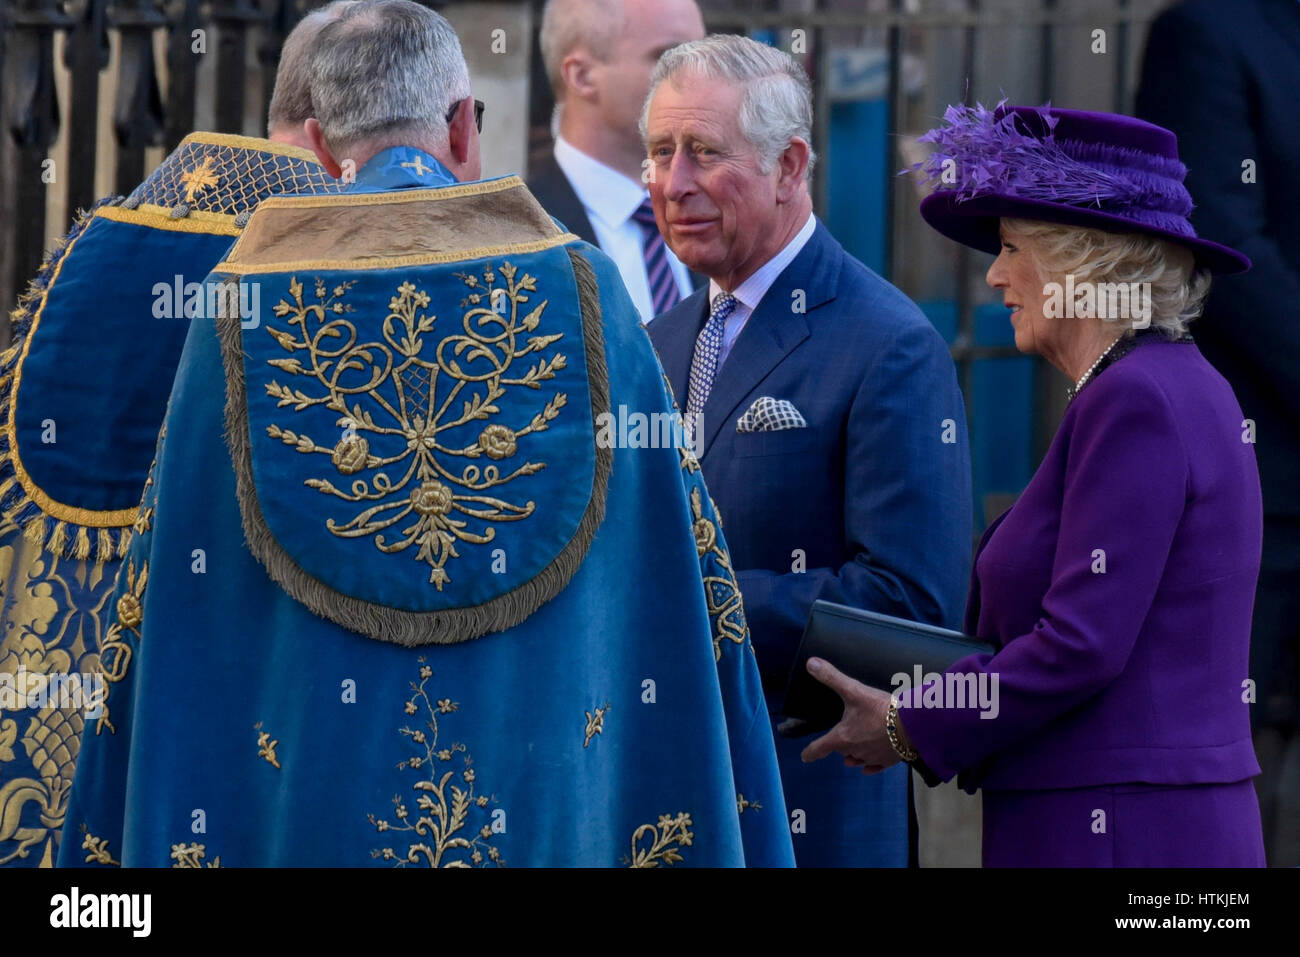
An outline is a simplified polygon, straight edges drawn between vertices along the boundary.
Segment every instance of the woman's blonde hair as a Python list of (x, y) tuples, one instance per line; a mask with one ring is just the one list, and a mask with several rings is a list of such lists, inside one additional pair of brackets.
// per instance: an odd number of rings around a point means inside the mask
[[(1029, 250), (1044, 277), (1055, 279), (1073, 274), (1076, 289), (1080, 283), (1149, 283), (1151, 298), (1150, 325), (1173, 339), (1186, 334), (1188, 324), (1200, 315), (1211, 282), (1209, 270), (1196, 268), (1191, 251), (1175, 243), (1142, 233), (1124, 233), (1031, 220), (1003, 219), (1005, 229), (1032, 240)], [(1109, 316), (1106, 321), (1127, 325), (1129, 318)]]

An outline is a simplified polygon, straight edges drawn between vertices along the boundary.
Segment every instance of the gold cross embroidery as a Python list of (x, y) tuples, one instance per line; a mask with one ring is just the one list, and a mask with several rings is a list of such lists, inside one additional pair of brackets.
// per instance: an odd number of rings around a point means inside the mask
[(423, 176), (427, 173), (433, 173), (433, 168), (424, 166), (422, 156), (417, 155), (415, 162), (404, 162), (399, 165), (403, 168), (409, 168), (414, 170), (419, 176)]
[(206, 156), (201, 165), (185, 173), (181, 178), (181, 183), (184, 187), (184, 199), (187, 204), (192, 203), (198, 193), (205, 189), (218, 185), (219, 178), (212, 166), (213, 160), (211, 156)]

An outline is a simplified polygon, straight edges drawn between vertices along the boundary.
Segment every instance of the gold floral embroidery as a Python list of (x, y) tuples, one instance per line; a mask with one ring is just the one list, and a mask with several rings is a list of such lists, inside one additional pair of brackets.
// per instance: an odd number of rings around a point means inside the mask
[[(410, 812), (399, 795), (393, 796), (395, 823), (368, 814), (368, 819), (379, 832), (409, 832), (425, 839), (410, 843), (404, 856), (390, 847), (372, 850), (371, 857), (395, 862), (396, 867), (423, 863), (430, 867), (504, 866), (505, 862), (497, 848), (488, 844), (494, 834), (491, 824), (484, 824), (475, 832), (468, 830), (471, 812), (485, 809), (496, 798), (475, 794), (476, 774), (466, 746), (460, 742), (439, 749), (439, 715), (458, 711), (458, 704), (448, 699), (438, 700), (436, 707), (424, 688), (433, 674), (425, 656), (420, 656), (419, 683), (410, 683), (412, 695), (404, 705), (404, 714), (419, 714), (422, 705), (428, 717), (422, 728), (403, 727), (399, 730), (417, 746), (417, 755), (397, 764), (398, 770), (427, 768), (427, 777), (415, 782), (417, 817), (411, 822)], [(458, 774), (466, 787), (452, 782), (458, 773), (449, 769), (439, 775), (437, 764), (450, 762), (457, 753), (464, 753), (464, 769)]]
[(742, 795), (744, 794), (737, 792), (737, 802), (738, 814), (742, 814), (747, 809), (752, 809), (755, 811), (762, 809), (762, 804), (755, 801), (750, 801)]
[[(487, 264), (480, 276), (456, 273), (470, 291), (461, 302), (463, 331), (426, 343), (425, 336), (433, 332), (438, 317), (423, 312), (431, 297), (408, 281), (399, 285), (382, 325), (382, 338), (361, 342), (357, 327), (343, 316), (353, 308), (343, 301), (353, 283), (344, 281), (331, 290), (317, 277), (314, 304), (304, 302), (302, 282), (293, 277), (289, 287), (291, 302), (283, 298), (274, 308), (275, 316), (286, 317), (292, 332), (270, 327), (267, 331), (290, 356), (269, 361), (286, 374), (314, 379), (325, 391), (313, 394), (272, 381), (265, 385), (268, 395), (299, 412), (318, 405), (337, 413), (345, 435), (333, 446), (320, 446), (310, 437), (270, 424), (267, 434), (302, 453), (327, 455), (338, 474), (355, 478), (347, 491), (320, 477), (305, 484), (347, 503), (366, 504), (363, 510), (340, 524), (330, 517), (325, 526), (337, 537), (370, 537), (381, 552), (392, 555), (416, 548), (414, 559), (430, 565), (430, 582), (440, 590), (450, 579), (444, 566), (458, 556), (457, 542), (483, 545), (495, 539), (495, 523), (524, 520), (535, 512), (535, 503), (515, 504), (485, 493), (543, 469), (546, 463), (527, 461), (503, 475), (499, 465), (466, 463), (458, 475), (442, 463), (454, 458), (505, 461), (518, 453), (522, 437), (546, 430), (568, 402), (566, 393), (556, 391), (522, 428), (486, 420), (502, 412), (496, 403), (512, 386), (536, 389), (568, 364), (564, 353), (540, 355), (564, 336), (537, 334), (547, 299), (525, 312), (537, 281), (505, 261), (498, 270)], [(443, 444), (442, 434), (477, 421), (487, 423), (472, 441), (459, 447)], [(509, 376), (517, 360), (535, 354), (539, 361), (514, 377)], [(390, 543), (384, 531), (409, 520)], [(483, 523), (476, 530), (455, 513)], [(403, 470), (399, 479), (390, 478), (389, 466)], [(394, 454), (379, 454), (372, 444), (385, 446)]]
[(698, 472), (700, 469), (699, 461), (692, 450), (684, 446), (679, 446), (678, 449), (681, 460), (681, 468), (687, 473)]
[(605, 716), (611, 706), (607, 701), (604, 706), (596, 708), (594, 712), (585, 710), (586, 723), (583, 747), (587, 747), (595, 735), (603, 733)]
[(90, 834), (83, 825), (84, 838), (81, 847), (89, 852), (85, 858), (85, 863), (96, 863), (121, 867), (120, 862), (112, 858), (108, 850), (108, 841)]
[(206, 845), (198, 843), (172, 845), (170, 856), (176, 863), (172, 865), (173, 869), (198, 868), (221, 868), (219, 856), (208, 862), (203, 861), (206, 855)]
[[(12, 523), (0, 518), (0, 535), (11, 543), (0, 548), (0, 594), (3, 598), (4, 633), (0, 635), (0, 674), (5, 675), (9, 692), (0, 696), (0, 864), (30, 857), (32, 848), (44, 847), (40, 864), (52, 866), (56, 839), (64, 821), (84, 724), (84, 712), (78, 707), (59, 707), (56, 696), (40, 709), (29, 710), (30, 694), (40, 694), (51, 677), (76, 672), (91, 674), (100, 671), (101, 614), (111, 598), (113, 580), (102, 563), (64, 559), (23, 538)], [(24, 805), (33, 804), (39, 817), (26, 817)], [(11, 718), (5, 713), (9, 706), (16, 707)]]
[(716, 525), (710, 518), (704, 515), (700, 487), (694, 486), (690, 495), (694, 517), (693, 530), (698, 554), (701, 559), (711, 555), (721, 569), (722, 575), (703, 575), (708, 613), (714, 627), (715, 660), (721, 660), (723, 639), (743, 646), (748, 636), (748, 629), (745, 623), (741, 593), (735, 578), (727, 551), (719, 545)]
[[(678, 848), (692, 846), (694, 835), (690, 829), (693, 821), (688, 813), (679, 813), (675, 816), (660, 815), (657, 825), (644, 824), (637, 828), (632, 837), (631, 844), (632, 854), (630, 859), (625, 857), (624, 862), (629, 868), (652, 868), (662, 864), (671, 865), (684, 860)], [(648, 837), (648, 845), (641, 844)]]
[(142, 637), (143, 614), (143, 600), (148, 578), (148, 561), (143, 561), (137, 578), (134, 561), (130, 559), (126, 572), (126, 590), (118, 599), (116, 606), (117, 620), (110, 625), (101, 646), (101, 662), (106, 683), (104, 699), (96, 726), (96, 734), (100, 734), (105, 725), (113, 734), (116, 730), (109, 717), (108, 701), (111, 694), (111, 685), (119, 683), (125, 678), (134, 653), (125, 636), (126, 631), (133, 633), (138, 639)]
[(264, 759), (278, 770), (281, 766), (278, 760), (276, 749), (279, 743), (278, 739), (272, 740), (269, 733), (261, 730), (263, 722), (259, 722), (253, 727), (258, 733), (257, 741), (258, 747), (258, 756)]

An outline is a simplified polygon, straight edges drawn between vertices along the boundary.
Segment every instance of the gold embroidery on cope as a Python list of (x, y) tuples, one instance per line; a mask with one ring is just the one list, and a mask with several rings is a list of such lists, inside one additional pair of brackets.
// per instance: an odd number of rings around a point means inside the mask
[[(399, 731), (416, 746), (417, 755), (397, 764), (398, 770), (427, 769), (427, 777), (415, 782), (417, 816), (412, 822), (410, 812), (398, 794), (393, 797), (395, 823), (368, 814), (368, 819), (378, 832), (408, 832), (424, 839), (411, 841), (404, 856), (390, 847), (371, 850), (371, 858), (393, 861), (396, 868), (422, 863), (429, 867), (506, 866), (499, 849), (489, 844), (494, 832), (491, 824), (483, 824), (476, 832), (470, 829), (470, 813), (484, 810), (496, 797), (475, 794), (476, 774), (466, 746), (461, 742), (439, 748), (440, 729), (438, 715), (458, 711), (458, 703), (440, 698), (435, 706), (424, 688), (434, 673), (422, 655), (418, 660), (420, 683), (410, 682), (411, 695), (403, 707), (407, 716), (425, 712), (428, 718), (422, 728), (403, 727)], [(453, 781), (458, 772), (449, 769), (439, 774), (438, 765), (452, 762), (457, 753), (464, 753), (463, 766), (458, 776), (465, 787)]]
[[(693, 824), (689, 813), (679, 813), (675, 816), (660, 815), (657, 825), (644, 824), (637, 828), (631, 839), (631, 858), (625, 857), (623, 862), (630, 868), (653, 868), (662, 864), (671, 865), (684, 860), (678, 848), (691, 846), (695, 834), (688, 829)], [(648, 839), (648, 844), (642, 843)]]
[(747, 809), (751, 809), (755, 811), (762, 809), (762, 804), (755, 801), (750, 801), (744, 797), (742, 793), (737, 792), (737, 802), (738, 814), (742, 814)]
[(206, 845), (198, 843), (172, 845), (170, 858), (177, 863), (172, 865), (173, 869), (200, 868), (221, 868), (219, 856), (208, 862), (203, 861), (206, 855)]
[[(270, 381), (266, 393), (297, 412), (319, 405), (337, 413), (345, 435), (333, 446), (321, 446), (309, 437), (271, 424), (267, 434), (302, 453), (327, 455), (338, 474), (353, 480), (346, 491), (324, 478), (310, 478), (306, 484), (343, 502), (366, 507), (341, 523), (330, 517), (325, 525), (333, 535), (346, 538), (370, 537), (380, 553), (399, 554), (415, 548), (414, 559), (430, 566), (430, 582), (440, 590), (450, 579), (445, 565), (459, 555), (457, 543), (481, 545), (495, 540), (495, 523), (521, 521), (534, 514), (535, 502), (515, 504), (488, 493), (546, 467), (544, 462), (526, 461), (504, 474), (497, 464), (518, 455), (523, 437), (546, 430), (568, 402), (566, 393), (555, 392), (525, 425), (489, 421), (502, 412), (496, 403), (512, 387), (536, 389), (568, 364), (564, 353), (541, 354), (564, 336), (537, 334), (547, 299), (527, 310), (537, 281), (505, 261), (496, 269), (489, 263), (479, 275), (456, 273), (470, 291), (462, 302), (461, 331), (446, 335), (426, 350), (425, 336), (434, 332), (438, 317), (423, 312), (431, 297), (408, 281), (399, 285), (382, 325), (382, 339), (360, 342), (356, 326), (343, 316), (353, 308), (343, 301), (353, 282), (343, 282), (331, 290), (317, 277), (314, 304), (303, 301), (303, 283), (293, 277), (288, 288), (292, 302), (282, 299), (273, 310), (295, 330), (266, 329), (290, 356), (268, 362), (285, 373), (314, 380), (325, 392), (305, 391)], [(445, 444), (445, 432), (478, 421), (486, 423), (476, 437), (465, 445)], [(390, 457), (372, 454), (372, 437), (400, 437), (405, 447)], [(446, 465), (455, 459), (492, 460), (482, 466), (468, 461), (458, 474)], [(513, 376), (516, 361), (534, 354), (539, 360)], [(449, 384), (440, 403), (436, 397), (442, 380)], [(399, 525), (391, 542), (385, 532)]]
[[(0, 763), (9, 779), (0, 790), (0, 866), (30, 855), (32, 848), (41, 848), (41, 866), (52, 866), (56, 842), (63, 825), (84, 723), (84, 711), (79, 707), (59, 707), (58, 695), (50, 695), (45, 706), (31, 712), (31, 696), (47, 689), (51, 675), (92, 674), (100, 671), (101, 616), (112, 594), (113, 582), (100, 563), (65, 559), (20, 536), (0, 549), (0, 586), (8, 628), (0, 638), (0, 672), (12, 682), (10, 694), (0, 694)], [(24, 821), (24, 806), (31, 802), (39, 810), (38, 822)], [(0, 535), (13, 535), (17, 526), (0, 518)], [(20, 711), (30, 714), (20, 738)], [(18, 757), (20, 745), (26, 759)]]
[(83, 823), (82, 828), (84, 835), (82, 849), (89, 851), (85, 858), (85, 863), (95, 863), (121, 867), (120, 861), (113, 859), (108, 850), (108, 840), (90, 834)]
[(133, 559), (128, 561), (126, 576), (127, 590), (117, 599), (117, 620), (110, 625), (101, 647), (101, 659), (106, 687), (100, 715), (96, 725), (96, 735), (100, 734), (105, 726), (114, 734), (116, 730), (109, 717), (108, 699), (111, 695), (111, 685), (119, 683), (125, 678), (133, 656), (132, 648), (125, 639), (125, 632), (129, 631), (142, 639), (143, 599), (148, 577), (148, 561), (143, 561), (137, 578)]
[(605, 716), (611, 706), (607, 701), (603, 707), (596, 708), (594, 712), (585, 710), (586, 721), (584, 742), (582, 747), (587, 748), (595, 735), (603, 733)]
[(693, 528), (697, 551), (701, 559), (711, 553), (723, 571), (723, 575), (703, 575), (708, 613), (714, 628), (715, 660), (721, 660), (723, 639), (742, 646), (747, 641), (748, 629), (744, 618), (742, 598), (727, 552), (719, 545), (716, 525), (703, 513), (701, 489), (697, 486), (691, 489), (691, 503), (695, 518)]
[(279, 743), (278, 739), (271, 739), (269, 733), (261, 730), (263, 722), (258, 722), (253, 729), (258, 732), (257, 740), (259, 757), (264, 759), (278, 770), (281, 766), (276, 751)]

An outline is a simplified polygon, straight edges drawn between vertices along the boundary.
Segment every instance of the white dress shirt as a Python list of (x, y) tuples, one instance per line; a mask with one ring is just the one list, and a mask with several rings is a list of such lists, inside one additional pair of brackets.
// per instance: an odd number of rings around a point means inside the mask
[[(809, 217), (798, 233), (775, 255), (730, 293), (737, 299), (737, 304), (725, 322), (721, 349), (719, 355), (717, 368), (721, 368), (749, 317), (780, 274), (794, 259), (813, 235), (816, 225), (815, 215), (810, 213)], [(709, 303), (713, 303), (717, 296), (724, 291), (714, 280), (709, 281)]]
[[(644, 258), (644, 231), (632, 216), (648, 195), (644, 185), (582, 152), (558, 135), (554, 147), (554, 157), (583, 206), (592, 225), (598, 245), (615, 263), (644, 324), (655, 317)], [(692, 291), (689, 270), (666, 248), (669, 265), (681, 296), (685, 297)]]

